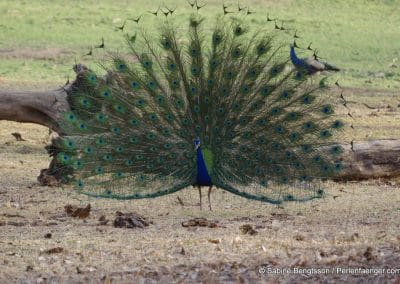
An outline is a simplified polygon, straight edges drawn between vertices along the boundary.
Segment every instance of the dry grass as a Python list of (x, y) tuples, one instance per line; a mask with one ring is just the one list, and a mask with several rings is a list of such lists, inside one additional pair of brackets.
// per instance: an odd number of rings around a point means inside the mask
[[(212, 194), (214, 211), (199, 211), (197, 191), (188, 189), (172, 195), (150, 200), (119, 201), (100, 199), (93, 199), (58, 188), (39, 187), (36, 178), (41, 168), (46, 168), (50, 160), (43, 148), (49, 141), (48, 129), (39, 126), (0, 121), (0, 283), (15, 282), (129, 282), (141, 280), (195, 282), (202, 281), (237, 282), (263, 282), (271, 279), (287, 282), (298, 280), (358, 281), (368, 279), (375, 281), (399, 280), (400, 275), (353, 275), (347, 274), (313, 275), (259, 275), (258, 268), (263, 265), (278, 268), (300, 267), (305, 268), (328, 267), (400, 268), (400, 192), (398, 186), (400, 180), (359, 182), (355, 183), (324, 183), (328, 193), (325, 199), (302, 204), (296, 203), (278, 207), (246, 200), (218, 190)], [(399, 94), (346, 89), (345, 94), (352, 103), (355, 131), (345, 133), (346, 137), (361, 140), (372, 138), (400, 138)], [(117, 211), (139, 213), (153, 222), (150, 226), (140, 229), (114, 228), (112, 224)], [(68, 204), (83, 206), (91, 203), (92, 209), (90, 216), (83, 220), (70, 217), (64, 211), (64, 206)], [(181, 223), (195, 217), (204, 217), (219, 224), (216, 228), (198, 227), (184, 228)], [(245, 224), (251, 225), (258, 233), (254, 235), (243, 234), (240, 227)], [(16, 142), (11, 132), (19, 132), (26, 141)], [(100, 225), (99, 218), (103, 215), (110, 221), (105, 225)], [(360, 103), (361, 101), (377, 109), (371, 109)], [(183, 207), (177, 200), (178, 195), (183, 202)], [(50, 232), (51, 238), (44, 237)]]

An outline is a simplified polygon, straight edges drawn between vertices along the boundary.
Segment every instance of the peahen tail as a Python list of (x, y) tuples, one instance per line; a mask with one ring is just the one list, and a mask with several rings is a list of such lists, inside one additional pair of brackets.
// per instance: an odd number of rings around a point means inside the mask
[(110, 63), (106, 68), (107, 74), (104, 78), (87, 68), (80, 68), (76, 80), (68, 91), (71, 110), (63, 115), (62, 130), (68, 134), (55, 142), (62, 151), (56, 156), (62, 167), (72, 168), (74, 172), (65, 179), (78, 191), (92, 196), (122, 199), (155, 197), (178, 191), (188, 186), (198, 184), (199, 152), (204, 158), (205, 168), (215, 186), (247, 198), (273, 203), (296, 200), (307, 200), (323, 196), (318, 180), (332, 176), (343, 168), (340, 159), (343, 149), (332, 141), (332, 137), (343, 128), (343, 122), (335, 115), (333, 102), (324, 84), (312, 84), (307, 73), (292, 67), (290, 60), (288, 45), (280, 42), (277, 31), (265, 29), (247, 21), (247, 17), (218, 18), (210, 33), (205, 27), (206, 19), (194, 13), (190, 18), (187, 30), (176, 29), (170, 16), (163, 23), (156, 36), (140, 30), (135, 37), (126, 36), (131, 53), (128, 57), (114, 54)]

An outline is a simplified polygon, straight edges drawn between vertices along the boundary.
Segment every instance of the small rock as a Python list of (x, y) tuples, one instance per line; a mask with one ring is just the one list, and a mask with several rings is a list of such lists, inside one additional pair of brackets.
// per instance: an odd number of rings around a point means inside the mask
[(218, 227), (218, 224), (214, 222), (209, 221), (205, 218), (195, 218), (187, 221), (182, 222), (181, 225), (184, 227), (205, 227), (214, 228)]
[(61, 247), (55, 247), (44, 251), (44, 253), (48, 254), (52, 254), (61, 253), (65, 250)]
[(298, 241), (304, 241), (305, 237), (302, 235), (298, 234), (294, 236), (294, 239)]
[(107, 225), (109, 221), (103, 214), (99, 219), (98, 222), (99, 220), (99, 225)]
[(239, 227), (243, 234), (245, 234), (254, 235), (258, 233), (253, 227), (252, 225), (248, 224), (244, 224)]
[(71, 205), (66, 205), (64, 208), (68, 216), (76, 217), (80, 219), (84, 219), (88, 217), (90, 214), (91, 209), (91, 205), (89, 204), (85, 207), (79, 207)]
[(44, 238), (49, 239), (51, 239), (52, 238), (52, 234), (50, 233), (46, 233), (44, 236)]
[(376, 254), (375, 256), (374, 251), (372, 247), (367, 247), (367, 248), (363, 255), (368, 261), (375, 260), (376, 258)]
[(149, 226), (150, 222), (148, 221), (142, 216), (136, 213), (123, 213), (117, 210), (116, 214), (117, 216), (114, 221), (114, 227), (123, 228), (143, 228)]
[(220, 240), (218, 239), (208, 239), (208, 242), (215, 244), (219, 244), (220, 242)]

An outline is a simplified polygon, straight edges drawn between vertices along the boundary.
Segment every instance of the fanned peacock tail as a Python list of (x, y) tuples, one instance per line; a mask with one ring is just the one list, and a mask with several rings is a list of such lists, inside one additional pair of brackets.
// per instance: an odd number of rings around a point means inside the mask
[(135, 37), (126, 36), (133, 60), (114, 54), (104, 78), (87, 69), (81, 69), (68, 92), (71, 110), (63, 115), (62, 129), (66, 135), (55, 142), (62, 151), (56, 156), (62, 167), (72, 168), (74, 173), (67, 178), (79, 192), (94, 196), (124, 199), (154, 197), (174, 192), (191, 185), (198, 185), (198, 162), (194, 140), (200, 141), (202, 154), (213, 185), (244, 197), (272, 203), (309, 200), (324, 195), (318, 181), (328, 177), (343, 169), (340, 160), (343, 149), (332, 141), (332, 137), (343, 128), (343, 123), (334, 112), (334, 105), (323, 79), (320, 83), (313, 83), (307, 71), (293, 66), (290, 61), (288, 44), (281, 44), (275, 31), (255, 27), (246, 17), (219, 17), (211, 31), (205, 28), (205, 18), (195, 14), (190, 17), (188, 30), (176, 29), (170, 16), (166, 18), (156, 36), (149, 36), (146, 31), (139, 31)]

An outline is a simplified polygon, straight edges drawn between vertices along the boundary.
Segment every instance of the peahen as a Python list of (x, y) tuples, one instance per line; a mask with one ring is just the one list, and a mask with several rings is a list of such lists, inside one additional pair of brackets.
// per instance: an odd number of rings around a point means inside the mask
[(339, 71), (341, 70), (337, 67), (333, 65), (326, 62), (320, 61), (318, 59), (315, 52), (313, 56), (305, 58), (301, 58), (297, 57), (295, 50), (296, 45), (292, 44), (291, 46), (290, 44), (290, 57), (291, 61), (296, 68), (301, 69), (308, 73), (310, 75), (323, 71)]
[(190, 17), (186, 38), (180, 29), (175, 28), (171, 16), (167, 16), (157, 34), (149, 36), (147, 32), (139, 32), (134, 36), (125, 35), (131, 54), (126, 57), (112, 53), (109, 64), (104, 64), (107, 74), (103, 78), (85, 66), (76, 66), (77, 78), (67, 91), (72, 111), (65, 112), (62, 124), (64, 136), (54, 142), (58, 148), (57, 160), (61, 167), (72, 168), (72, 173), (64, 177), (66, 183), (73, 185), (77, 191), (91, 196), (121, 199), (151, 198), (173, 193), (189, 186), (198, 187), (201, 196), (201, 186), (209, 187), (208, 199), (213, 186), (249, 199), (278, 204), (287, 201), (304, 201), (324, 196), (319, 181), (342, 170), (340, 159), (343, 149), (332, 140), (333, 135), (342, 129), (344, 124), (334, 112), (334, 106), (325, 84), (318, 84), (306, 68), (294, 68), (287, 44), (280, 44), (279, 32), (257, 27), (245, 17), (219, 17), (211, 30), (205, 27), (205, 19), (196, 13)]

